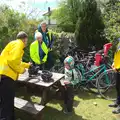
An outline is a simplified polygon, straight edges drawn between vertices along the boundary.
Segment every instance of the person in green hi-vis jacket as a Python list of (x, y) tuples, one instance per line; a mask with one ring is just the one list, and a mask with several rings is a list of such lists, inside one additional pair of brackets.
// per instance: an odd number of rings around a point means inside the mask
[(42, 21), (40, 25), (38, 25), (38, 29), (34, 32), (37, 33), (35, 32), (40, 32), (42, 35), (43, 42), (45, 43), (48, 48), (49, 52), (48, 51), (48, 56), (46, 65), (46, 69), (49, 70), (54, 66), (54, 61), (52, 51), (53, 44), (55, 39), (54, 32), (48, 29), (47, 26), (46, 22), (43, 21), (43, 23)]
[(39, 65), (41, 70), (42, 68), (43, 70), (43, 63), (44, 65), (47, 61), (48, 53), (48, 49), (46, 45), (42, 39), (42, 34), (39, 32), (38, 31), (35, 35), (35, 39), (36, 39), (30, 46), (30, 55), (32, 62), (34, 66)]

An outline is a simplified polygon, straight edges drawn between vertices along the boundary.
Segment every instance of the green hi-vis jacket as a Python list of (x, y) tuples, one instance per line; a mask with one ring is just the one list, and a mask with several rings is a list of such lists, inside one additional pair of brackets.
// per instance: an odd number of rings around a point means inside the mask
[[(52, 51), (53, 42), (54, 42), (53, 32), (50, 30), (47, 32), (46, 33), (46, 38), (47, 36), (46, 40), (47, 39), (49, 44), (47, 44), (47, 46), (50, 52), (51, 51)], [(43, 34), (44, 33), (38, 30), (36, 30), (35, 33), (40, 32)], [(43, 40), (45, 43), (44, 39)]]
[(47, 61), (48, 53), (48, 49), (45, 43), (43, 42), (42, 41), (41, 48), (45, 54), (45, 55), (42, 60), (40, 60), (39, 49), (39, 44), (38, 40), (35, 40), (30, 46), (30, 56), (33, 61), (37, 64), (41, 64), (46, 62)]
[(114, 56), (114, 69), (115, 67), (118, 71), (120, 68), (120, 41), (117, 46), (117, 48), (116, 52)]

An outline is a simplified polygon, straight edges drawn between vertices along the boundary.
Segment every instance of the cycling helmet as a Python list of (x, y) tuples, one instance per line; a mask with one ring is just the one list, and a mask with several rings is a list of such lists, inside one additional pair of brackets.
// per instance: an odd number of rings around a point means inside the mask
[(43, 70), (41, 74), (41, 77), (44, 82), (49, 82), (53, 81), (52, 77), (53, 75), (50, 71), (44, 70)]
[(74, 67), (74, 58), (71, 56), (69, 56), (65, 58), (64, 62), (65, 68), (69, 69), (73, 69)]
[(36, 75), (37, 75), (39, 70), (39, 66), (37, 66), (31, 65), (28, 70), (29, 76)]

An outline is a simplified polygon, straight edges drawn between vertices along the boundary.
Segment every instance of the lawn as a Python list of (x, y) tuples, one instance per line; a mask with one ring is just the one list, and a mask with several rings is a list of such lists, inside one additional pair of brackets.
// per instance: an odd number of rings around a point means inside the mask
[[(43, 120), (120, 120), (120, 116), (118, 115), (114, 115), (111, 113), (113, 109), (108, 107), (108, 104), (112, 103), (110, 102), (112, 101), (105, 100), (94, 94), (81, 90), (80, 90), (78, 94), (76, 96), (75, 94), (74, 103), (74, 111), (75, 111), (71, 116), (65, 115), (62, 111), (61, 113), (63, 102), (62, 100), (58, 100), (54, 99), (49, 102), (46, 107), (44, 111), (44, 113)], [(24, 88), (22, 88), (17, 91), (17, 96), (21, 97), (25, 99), (28, 99), (30, 97), (33, 102), (39, 102), (40, 100), (40, 98), (35, 96), (32, 96), (33, 94), (27, 92), (26, 93)], [(30, 115), (28, 115), (25, 113), (21, 111), (16, 110), (16, 116), (18, 119), (19, 120), (32, 120)]]

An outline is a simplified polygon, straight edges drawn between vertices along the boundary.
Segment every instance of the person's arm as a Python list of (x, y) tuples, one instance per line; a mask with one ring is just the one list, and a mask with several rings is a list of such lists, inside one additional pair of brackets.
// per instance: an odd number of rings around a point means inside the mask
[(9, 56), (9, 58), (7, 58), (7, 62), (10, 68), (14, 70), (16, 72), (20, 74), (24, 73), (25, 69), (25, 66), (22, 65), (22, 61), (21, 60), (23, 56), (23, 52), (24, 54), (23, 49), (21, 46), (22, 45), (13, 45), (12, 47), (14, 48), (10, 51)]
[(50, 48), (52, 48), (55, 40), (56, 40), (58, 35), (56, 34), (58, 33), (52, 32), (51, 34), (52, 40), (50, 46)]
[(59, 35), (55, 32), (51, 31), (51, 38), (52, 38), (51, 42), (49, 46), (50, 50), (53, 46), (54, 42), (56, 39), (56, 37)]
[(50, 50), (53, 46), (54, 40), (55, 40), (53, 34), (52, 36), (52, 40), (50, 44)]
[(30, 67), (30, 63), (21, 62), (21, 65), (25, 68), (29, 68)]
[(113, 61), (112, 67), (114, 70), (114, 63)]
[(64, 84), (67, 85), (65, 84), (70, 84), (70, 82), (72, 78), (72, 74), (69, 72), (67, 71), (70, 71), (65, 68), (65, 77)]
[(35, 50), (37, 48), (34, 48), (34, 47), (31, 43), (30, 48), (30, 56), (33, 61), (37, 64), (40, 64), (40, 59), (39, 59), (35, 56), (38, 56), (35, 54), (37, 54)]

